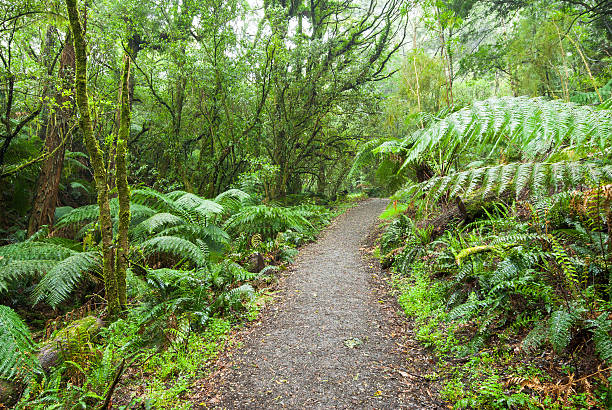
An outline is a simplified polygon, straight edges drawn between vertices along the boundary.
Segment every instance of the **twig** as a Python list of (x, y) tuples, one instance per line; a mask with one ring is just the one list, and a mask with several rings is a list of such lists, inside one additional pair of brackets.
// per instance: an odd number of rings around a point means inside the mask
[(121, 363), (121, 364), (118, 369), (112, 384), (109, 390), (106, 395), (105, 400), (102, 406), (99, 408), (100, 410), (105, 409), (110, 409), (111, 401), (114, 391), (124, 371), (126, 359), (124, 358)]

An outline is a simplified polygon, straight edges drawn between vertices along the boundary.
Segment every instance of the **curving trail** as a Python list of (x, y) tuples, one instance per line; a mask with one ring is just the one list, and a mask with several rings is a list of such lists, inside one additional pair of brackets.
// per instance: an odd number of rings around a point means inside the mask
[(302, 249), (289, 276), (282, 286), (283, 301), (266, 310), (261, 323), (244, 336), (242, 347), (231, 357), (229, 365), (210, 380), (205, 401), (195, 400), (201, 408), (351, 408), (426, 409), (445, 408), (442, 402), (435, 400), (434, 385), (422, 376), (431, 371), (431, 361), (410, 337), (409, 323), (397, 315), (397, 308), (378, 287), (378, 268), (363, 259), (360, 250), (366, 237), (376, 228), (377, 218), (386, 206), (387, 200), (370, 199), (342, 215), (329, 227), (318, 241)]

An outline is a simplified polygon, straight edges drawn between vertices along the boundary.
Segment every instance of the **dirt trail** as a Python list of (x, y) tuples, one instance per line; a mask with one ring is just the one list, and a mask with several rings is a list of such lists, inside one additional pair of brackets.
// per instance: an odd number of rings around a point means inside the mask
[(366, 237), (375, 229), (378, 215), (384, 210), (387, 200), (371, 199), (352, 209), (337, 219), (318, 241), (302, 249), (290, 275), (281, 287), (283, 299), (265, 312), (261, 323), (244, 336), (242, 347), (231, 357), (230, 364), (209, 383), (218, 383), (207, 388), (209, 396), (204, 407), (231, 408), (412, 408), (444, 408), (442, 403), (432, 398), (434, 389), (424, 375), (431, 370), (431, 359), (411, 340), (409, 324), (396, 314), (397, 308), (377, 285), (378, 268), (363, 259), (360, 250)]

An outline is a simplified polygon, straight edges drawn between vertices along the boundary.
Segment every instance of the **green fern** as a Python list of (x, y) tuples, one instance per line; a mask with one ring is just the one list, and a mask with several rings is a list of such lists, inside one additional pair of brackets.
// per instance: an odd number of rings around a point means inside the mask
[(54, 307), (66, 299), (80, 281), (84, 278), (87, 273), (94, 273), (100, 270), (101, 262), (100, 255), (96, 252), (79, 252), (56, 243), (26, 241), (22, 243), (9, 245), (0, 248), (0, 293), (16, 287), (16, 283), (21, 283), (33, 279), (41, 278), (34, 292), (34, 304), (44, 300)]
[(38, 362), (33, 354), (36, 346), (32, 339), (29, 329), (17, 314), (10, 308), (0, 304), (0, 377), (4, 378), (23, 377), (39, 370)]
[(57, 261), (51, 260), (17, 260), (0, 267), (0, 293), (12, 288), (15, 283), (29, 280), (40, 276), (45, 272), (51, 270), (57, 263)]
[(553, 347), (556, 352), (562, 352), (568, 345), (571, 340), (571, 332), (572, 328), (576, 323), (584, 311), (583, 309), (573, 309), (571, 312), (563, 309), (552, 312), (549, 322), (549, 326), (548, 337)]
[(43, 301), (47, 302), (50, 306), (55, 307), (68, 298), (70, 294), (86, 273), (93, 272), (100, 274), (101, 270), (101, 255), (97, 252), (83, 252), (74, 254), (64, 259), (48, 270), (41, 280), (36, 286), (33, 295), (34, 304)]
[(612, 362), (612, 320), (608, 319), (609, 313), (603, 313), (596, 319), (591, 321), (591, 325), (596, 349), (601, 359), (610, 365)]
[(286, 207), (279, 207), (262, 205), (246, 206), (228, 219), (225, 224), (225, 228), (230, 232), (236, 235), (242, 233), (251, 236), (258, 233), (267, 239), (274, 238), (278, 233), (290, 229), (299, 232), (303, 232), (312, 228), (311, 224), (303, 215), (303, 210)]
[(235, 288), (234, 288), (219, 295), (213, 304), (212, 307), (217, 310), (229, 309), (236, 310), (243, 308), (245, 303), (253, 299), (255, 295), (255, 291), (250, 284), (244, 284)]
[(548, 323), (544, 322), (540, 322), (535, 325), (533, 329), (529, 332), (522, 342), (522, 349), (527, 351), (531, 351), (536, 349), (547, 339), (548, 331)]
[(451, 114), (431, 126), (416, 132), (406, 138), (405, 166), (423, 159), (434, 151), (447, 160), (469, 152), (467, 156), (480, 159), (495, 156), (500, 149), (518, 147), (524, 158), (533, 159), (552, 149), (558, 149), (564, 145), (589, 146), (602, 150), (610, 144), (612, 123), (612, 116), (602, 111), (557, 100), (549, 101), (543, 98), (506, 97), (474, 102), (472, 106)]
[(140, 244), (140, 246), (147, 255), (155, 253), (165, 253), (176, 256), (182, 259), (186, 259), (194, 263), (198, 267), (204, 266), (207, 259), (207, 255), (206, 248), (202, 248), (203, 243), (195, 243), (179, 237), (173, 236), (157, 236), (147, 240)]
[[(353, 164), (348, 174), (348, 178), (352, 177), (362, 168), (373, 163), (382, 156), (376, 150), (377, 148), (392, 144), (400, 144), (402, 140), (382, 138), (378, 138), (365, 142), (367, 143), (362, 144), (354, 159)], [(382, 152), (390, 152), (386, 149), (381, 149)]]
[[(518, 196), (527, 188), (530, 194), (535, 196), (543, 194), (549, 189), (569, 189), (585, 183), (597, 183), (612, 180), (612, 165), (603, 165), (592, 163), (562, 161), (554, 163), (536, 163), (512, 164), (472, 169), (446, 176), (432, 178), (424, 183), (412, 185), (397, 192), (394, 197), (407, 201), (423, 196), (430, 201), (435, 201), (447, 193), (452, 197), (458, 196), (484, 199), (493, 192), (502, 194), (510, 189)], [(488, 178), (480, 178), (486, 174)]]

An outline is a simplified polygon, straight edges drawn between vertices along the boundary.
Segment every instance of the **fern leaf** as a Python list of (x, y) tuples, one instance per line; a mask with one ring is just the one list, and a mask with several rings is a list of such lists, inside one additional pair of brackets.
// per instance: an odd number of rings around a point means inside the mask
[(593, 330), (593, 338), (595, 342), (596, 350), (602, 360), (604, 360), (608, 365), (612, 364), (612, 320), (608, 319), (608, 313), (602, 313), (599, 317), (591, 322)]
[(17, 281), (24, 282), (43, 273), (53, 268), (58, 262), (54, 260), (17, 260), (0, 267), (0, 293), (9, 289), (10, 284)]
[(160, 236), (158, 237), (154, 237), (140, 244), (140, 246), (146, 254), (150, 254), (158, 252), (171, 254), (172, 255), (192, 261), (197, 266), (204, 266), (206, 260), (206, 256), (198, 246), (188, 240), (174, 236)]
[(32, 339), (29, 329), (17, 314), (10, 308), (0, 304), (0, 377), (5, 378), (12, 378), (16, 376), (24, 376), (33, 371), (38, 371), (37, 361), (33, 356), (33, 352), (36, 346)]
[(559, 310), (552, 313), (549, 322), (549, 339), (555, 351), (560, 352), (566, 348), (571, 339), (571, 329), (575, 321), (575, 316), (565, 310)]
[(83, 252), (72, 255), (58, 263), (46, 273), (36, 287), (33, 293), (34, 304), (44, 300), (54, 308), (69, 297), (75, 287), (82, 279), (84, 274), (91, 272), (100, 272), (102, 261), (98, 252)]

